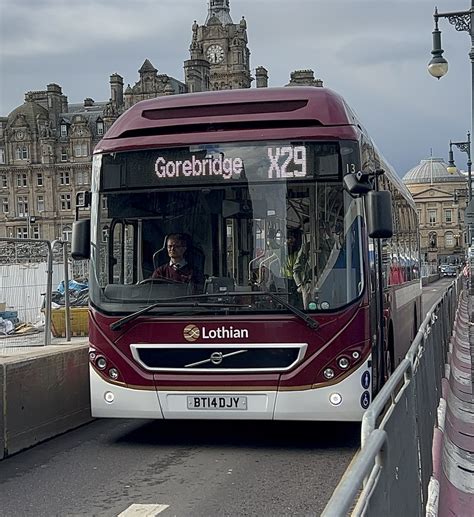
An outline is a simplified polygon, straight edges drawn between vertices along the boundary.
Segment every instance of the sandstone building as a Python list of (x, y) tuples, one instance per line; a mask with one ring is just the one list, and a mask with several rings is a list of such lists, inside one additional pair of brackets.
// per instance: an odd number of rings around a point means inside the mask
[(436, 265), (448, 263), (457, 264), (463, 263), (467, 238), (464, 221), (464, 211), (466, 207), (468, 198), (466, 177), (458, 171), (451, 175), (447, 169), (448, 165), (441, 158), (430, 158), (422, 161), (419, 165), (408, 171), (403, 180), (413, 197), (416, 204), (419, 222), (421, 243), (420, 244), (422, 259), (425, 263)]

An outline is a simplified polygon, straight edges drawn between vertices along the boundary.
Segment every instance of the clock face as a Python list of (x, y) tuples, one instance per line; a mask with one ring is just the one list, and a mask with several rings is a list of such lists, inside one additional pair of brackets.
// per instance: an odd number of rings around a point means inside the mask
[(16, 137), (20, 140), (22, 140), (24, 137), (24, 132), (22, 131), (17, 131), (16, 133)]
[(224, 51), (223, 49), (220, 45), (214, 44), (207, 49), (206, 55), (208, 59), (208, 61), (212, 64), (217, 64), (222, 62), (224, 58)]

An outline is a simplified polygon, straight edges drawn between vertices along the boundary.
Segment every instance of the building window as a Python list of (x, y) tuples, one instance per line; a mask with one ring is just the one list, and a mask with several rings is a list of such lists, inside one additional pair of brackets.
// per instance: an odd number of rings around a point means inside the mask
[(27, 239), (28, 237), (28, 228), (26, 227), (18, 227), (16, 228), (17, 232), (17, 238), (22, 239)]
[(61, 124), (60, 127), (60, 136), (63, 137), (67, 137), (68, 132), (67, 131), (67, 125), (65, 124)]
[(2, 214), (7, 214), (9, 211), (8, 197), (3, 197), (1, 198), (0, 199), (0, 210)]
[(79, 185), (84, 185), (89, 184), (89, 175), (88, 171), (78, 171), (76, 174), (76, 184)]
[(60, 197), (60, 202), (61, 210), (70, 210), (71, 208), (71, 195), (69, 194), (61, 194)]
[(428, 210), (428, 220), (430, 225), (435, 225), (437, 221), (437, 219), (436, 215), (437, 211), (435, 209), (432, 209)]
[(40, 239), (40, 235), (39, 226), (35, 225), (36, 226), (32, 226), (31, 229), (32, 238), (35, 239)]
[(97, 135), (102, 136), (104, 133), (104, 125), (102, 121), (98, 121), (97, 124)]
[(28, 197), (26, 196), (18, 196), (17, 199), (17, 215), (20, 217), (24, 217), (28, 215)]
[(2, 173), (0, 177), (0, 187), (5, 188), (9, 187), (8, 186), (7, 174), (6, 173)]
[(82, 143), (84, 144), (76, 144), (74, 148), (74, 156), (77, 157), (83, 157), (88, 156), (88, 148), (87, 143)]
[(70, 176), (69, 171), (60, 171), (60, 185), (69, 185), (70, 183)]
[(17, 176), (17, 186), (20, 187), (26, 187), (27, 185), (27, 174), (25, 173), (18, 173)]
[(44, 212), (45, 208), (45, 204), (44, 197), (43, 195), (38, 195), (37, 198), (37, 204), (36, 209), (37, 207), (37, 212)]
[(449, 224), (452, 223), (452, 210), (450, 209), (446, 209), (444, 210), (445, 218), (445, 223)]
[(19, 160), (24, 160), (28, 159), (28, 154), (29, 156), (28, 150), (29, 149), (25, 146), (21, 147), (18, 147), (16, 150), (16, 158)]
[(36, 178), (36, 182), (37, 186), (43, 186), (43, 173), (37, 173)]
[(62, 148), (61, 151), (61, 161), (65, 162), (66, 161), (68, 160), (68, 153), (66, 148)]
[(445, 247), (450, 248), (454, 246), (454, 238), (452, 233), (451, 232), (447, 232), (445, 235)]
[(102, 230), (102, 242), (107, 242), (108, 240), (109, 232), (109, 228), (108, 226), (104, 226), (104, 228)]
[(422, 211), (421, 209), (417, 209), (418, 223), (421, 224), (422, 218)]
[(15, 153), (16, 159), (19, 160), (24, 160), (28, 159), (28, 154), (29, 156), (28, 150), (29, 149), (25, 146), (21, 147), (17, 147)]
[(70, 226), (64, 226), (62, 232), (62, 240), (65, 241), (70, 241), (72, 236), (72, 230)]
[(0, 164), (5, 164), (5, 152), (4, 148), (0, 148)]

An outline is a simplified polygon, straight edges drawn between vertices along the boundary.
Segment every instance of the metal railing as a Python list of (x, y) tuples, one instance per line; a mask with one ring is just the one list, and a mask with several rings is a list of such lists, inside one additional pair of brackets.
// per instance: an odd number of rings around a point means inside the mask
[(458, 277), (450, 286), (440, 301), (435, 304), (427, 314), (406, 356), (377, 395), (363, 417), (361, 431), (361, 449), (344, 475), (323, 512), (322, 517), (340, 517), (348, 514), (358, 516), (423, 516), (428, 497), (428, 484), (433, 471), (432, 446), (438, 406), (442, 388), (441, 383), (458, 300), (462, 287), (462, 278)]
[[(52, 241), (37, 239), (26, 239), (0, 238), (0, 291), (1, 315), (6, 316), (6, 320), (2, 318), (3, 328), (0, 337), (0, 350), (13, 349), (26, 346), (46, 346), (51, 344), (53, 279), (64, 280), (64, 285), (69, 285), (68, 242), (59, 240)], [(70, 314), (69, 291), (65, 288), (65, 326), (66, 340), (70, 342), (71, 330), (71, 319)]]

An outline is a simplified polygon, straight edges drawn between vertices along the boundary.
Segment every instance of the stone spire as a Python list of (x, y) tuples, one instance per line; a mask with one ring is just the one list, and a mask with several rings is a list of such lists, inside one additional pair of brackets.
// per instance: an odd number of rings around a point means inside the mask
[(230, 0), (209, 0), (209, 4), (208, 15), (206, 20), (205, 25), (208, 25), (209, 21), (214, 17), (218, 19), (224, 26), (228, 24), (234, 24), (230, 15)]

